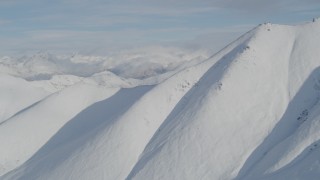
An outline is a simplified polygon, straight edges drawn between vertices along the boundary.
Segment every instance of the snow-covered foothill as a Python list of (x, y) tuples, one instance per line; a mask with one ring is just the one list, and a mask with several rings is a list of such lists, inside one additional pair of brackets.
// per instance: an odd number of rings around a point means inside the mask
[(46, 91), (41, 88), (37, 88), (31, 85), (26, 81), (25, 80), (8, 75), (4, 74), (0, 74), (0, 100), (1, 98), (0, 105), (0, 123), (1, 123), (12, 116), (16, 113), (33, 104), (50, 94), (51, 93)]
[(0, 175), (16, 167), (27, 160), (43, 146), (56, 132), (81, 111), (91, 105), (97, 102), (105, 99), (117, 92), (120, 88), (107, 88), (86, 84), (78, 84), (51, 95), (32, 105), (17, 113), (0, 125), (0, 140), (1, 144), (0, 153)]

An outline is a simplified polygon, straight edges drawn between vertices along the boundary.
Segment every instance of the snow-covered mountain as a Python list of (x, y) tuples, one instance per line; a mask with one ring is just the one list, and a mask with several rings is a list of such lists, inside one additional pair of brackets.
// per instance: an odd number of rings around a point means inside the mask
[[(38, 179), (167, 179), (228, 179), (247, 180), (264, 179), (317, 179), (320, 174), (320, 69), (320, 22), (315, 22), (292, 26), (269, 24), (262, 24), (250, 31), (210, 58), (193, 54), (182, 56), (158, 55), (154, 57), (163, 57), (167, 61), (154, 60), (138, 57), (126, 62), (111, 62), (97, 58), (77, 58), (78, 60), (47, 55), (13, 60), (7, 57), (1, 60), (1, 71), (5, 74), (0, 79), (5, 83), (0, 90), (0, 96), (12, 97), (2, 102), (3, 112), (0, 127), (0, 179), (6, 180), (17, 179), (31, 180)], [(169, 57), (181, 57), (177, 59)]]

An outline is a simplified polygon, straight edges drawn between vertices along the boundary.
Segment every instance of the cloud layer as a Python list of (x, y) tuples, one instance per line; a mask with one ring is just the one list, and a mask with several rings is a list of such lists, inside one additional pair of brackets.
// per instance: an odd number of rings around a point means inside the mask
[[(307, 0), (303, 1), (293, 0), (161, 0), (121, 0), (117, 1), (89, 0), (59, 0), (55, 1), (43, 0), (1, 0), (0, 5), (0, 55), (19, 53), (24, 53), (32, 50), (37, 51), (41, 49), (56, 51), (94, 51), (94, 49), (112, 49), (116, 47), (133, 46), (140, 46), (152, 44), (175, 44), (179, 41), (182, 43), (191, 41), (207, 35), (220, 38), (212, 39), (213, 44), (225, 44), (228, 38), (238, 35), (248, 30), (257, 24), (266, 21), (270, 21), (278, 23), (291, 23), (308, 20), (320, 13), (320, 3), (316, 0)], [(221, 38), (222, 33), (226, 37), (224, 42)], [(202, 42), (194, 42), (199, 45)], [(228, 28), (229, 32), (225, 33)]]

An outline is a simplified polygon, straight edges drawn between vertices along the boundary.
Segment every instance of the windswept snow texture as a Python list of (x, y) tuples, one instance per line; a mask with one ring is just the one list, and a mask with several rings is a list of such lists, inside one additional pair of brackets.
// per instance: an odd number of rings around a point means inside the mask
[[(68, 179), (73, 180), (104, 179), (175, 179), (179, 180), (218, 179), (253, 180), (262, 179), (319, 179), (320, 171), (320, 21), (293, 26), (263, 24), (250, 31), (210, 58), (196, 53), (182, 56), (171, 52), (167, 55), (155, 55), (168, 60), (142, 58), (138, 55), (130, 61), (117, 62), (92, 58), (76, 59), (43, 55), (29, 59), (23, 58), (18, 61), (2, 58), (1, 70), (5, 75), (0, 77), (0, 81), (8, 84), (0, 87), (0, 96), (11, 95), (12, 100), (21, 96), (21, 103), (8, 100), (1, 102), (4, 108), (0, 128), (0, 180), (22, 180), (47, 180)], [(23, 94), (21, 89), (25, 89), (27, 94)], [(181, 59), (169, 59), (174, 56)]]

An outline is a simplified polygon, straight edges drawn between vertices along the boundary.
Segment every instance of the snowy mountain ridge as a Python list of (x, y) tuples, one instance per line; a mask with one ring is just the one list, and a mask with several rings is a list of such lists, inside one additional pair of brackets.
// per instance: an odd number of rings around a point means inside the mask
[[(21, 79), (23, 73), (10, 74), (7, 58), (3, 58), (1, 71), (17, 77), (3, 76), (4, 83), (8, 77), (12, 83), (1, 88), (0, 95), (5, 94), (14, 97), (18, 95), (25, 99), (25, 104), (14, 105), (8, 100), (3, 103), (3, 107), (10, 107), (10, 113), (1, 117), (0, 130), (0, 141), (2, 145), (0, 152), (0, 179), (129, 179), (253, 179), (317, 179), (320, 172), (319, 145), (320, 135), (320, 69), (320, 50), (320, 23), (317, 21), (296, 26), (276, 25), (268, 23), (260, 25), (247, 33), (213, 56), (208, 59), (190, 55), (186, 63), (174, 62), (173, 68), (162, 62), (163, 71), (149, 64), (140, 66), (138, 61), (101, 71), (96, 70), (82, 77), (75, 73), (64, 73), (59, 75), (60, 69), (45, 61), (38, 61), (36, 57), (31, 61), (21, 60), (21, 67), (27, 66), (32, 69), (33, 65), (28, 66), (28, 62), (37, 63), (35, 72), (50, 72), (50, 81), (65, 81), (56, 77), (63, 76), (74, 77), (73, 82), (55, 91), (43, 85), (44, 78), (28, 81)], [(145, 72), (152, 71), (146, 76), (137, 76), (130, 72), (130, 68)], [(103, 61), (95, 60), (85, 62), (89, 63), (87, 74), (91, 68)], [(28, 87), (33, 94), (26, 94), (17, 90)], [(67, 68), (71, 60), (60, 64)], [(10, 87), (18, 91), (12, 92)]]

